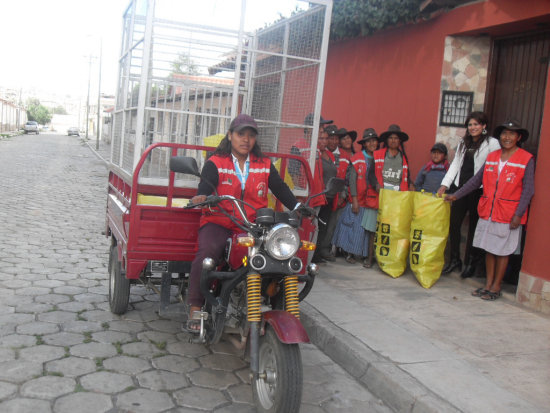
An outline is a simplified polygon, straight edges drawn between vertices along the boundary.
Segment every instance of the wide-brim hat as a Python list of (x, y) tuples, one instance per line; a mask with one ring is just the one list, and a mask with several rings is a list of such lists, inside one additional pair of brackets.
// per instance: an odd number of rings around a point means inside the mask
[(324, 128), (324, 129), (326, 133), (330, 136), (337, 136), (338, 134), (338, 127), (335, 125), (329, 125)]
[(357, 142), (358, 144), (362, 144), (367, 141), (373, 138), (375, 138), (378, 142), (379, 138), (376, 132), (373, 128), (368, 128), (364, 130), (363, 134), (362, 139)]
[[(313, 126), (314, 120), (314, 115), (315, 114), (311, 113), (307, 115), (304, 120), (304, 124), (309, 126)], [(320, 116), (320, 120), (319, 124), (321, 125), (332, 124), (333, 122), (333, 120), (327, 120)]]
[(337, 134), (339, 137), (341, 139), (348, 135), (351, 137), (353, 143), (355, 141), (357, 137), (357, 132), (353, 130), (351, 131), (347, 131), (345, 128), (341, 128), (337, 130)]
[(504, 129), (506, 129), (518, 132), (522, 136), (518, 142), (523, 142), (528, 139), (529, 135), (529, 131), (524, 128), (518, 122), (514, 120), (508, 120), (495, 128), (493, 135), (495, 138), (499, 139), (501, 134)]
[(401, 128), (396, 124), (391, 124), (388, 128), (388, 130), (384, 132), (380, 135), (380, 140), (382, 141), (386, 141), (389, 136), (393, 134), (396, 134), (402, 142), (408, 141), (409, 137), (405, 132), (401, 131)]

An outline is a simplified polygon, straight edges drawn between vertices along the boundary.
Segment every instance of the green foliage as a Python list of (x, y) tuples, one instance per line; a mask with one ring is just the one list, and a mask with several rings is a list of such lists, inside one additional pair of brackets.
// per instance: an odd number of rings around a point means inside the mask
[(335, 40), (365, 36), (388, 27), (411, 22), (421, 15), (420, 6), (423, 0), (335, 0), (333, 8), (331, 26), (331, 39)]
[(51, 113), (53, 114), (66, 115), (68, 114), (66, 110), (62, 105), (59, 105), (51, 109)]
[(188, 54), (183, 53), (179, 53), (178, 57), (175, 61), (171, 63), (173, 73), (179, 73), (191, 75), (199, 75), (200, 73), (198, 66), (195, 64)]
[(28, 120), (35, 121), (43, 125), (49, 123), (51, 120), (51, 115), (49, 110), (45, 106), (41, 105), (38, 99), (33, 98), (27, 100), (27, 114)]

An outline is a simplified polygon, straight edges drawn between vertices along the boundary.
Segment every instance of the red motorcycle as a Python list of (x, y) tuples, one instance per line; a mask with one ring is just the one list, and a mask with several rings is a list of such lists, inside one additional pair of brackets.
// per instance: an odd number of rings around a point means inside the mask
[[(270, 208), (257, 209), (255, 222), (249, 221), (244, 210), (244, 201), (231, 196), (211, 195), (202, 203), (187, 206), (186, 208), (209, 207), (227, 215), (242, 231), (228, 240), (224, 262), (220, 267), (212, 258), (203, 259), (200, 289), (205, 299), (203, 310), (193, 313), (193, 319), (200, 320), (201, 328), (195, 342), (213, 344), (219, 341), (223, 333), (239, 348), (246, 349), (249, 357), (254, 400), (259, 412), (271, 412), (288, 413), (299, 411), (302, 392), (302, 365), (299, 343), (309, 343), (308, 336), (300, 321), (299, 301), (305, 297), (313, 284), (317, 269), (316, 264), (307, 264), (308, 252), (314, 250), (315, 244), (308, 240), (313, 228), (314, 211), (307, 206), (311, 198), (327, 193), (336, 193), (342, 191), (344, 180), (333, 178), (325, 191), (309, 198), (305, 205), (299, 204), (293, 211), (277, 212)], [(170, 169), (175, 172), (200, 176), (195, 158), (173, 156), (170, 160)], [(230, 201), (236, 214), (232, 215), (216, 205), (223, 201)], [(313, 218), (303, 218), (308, 215)]]

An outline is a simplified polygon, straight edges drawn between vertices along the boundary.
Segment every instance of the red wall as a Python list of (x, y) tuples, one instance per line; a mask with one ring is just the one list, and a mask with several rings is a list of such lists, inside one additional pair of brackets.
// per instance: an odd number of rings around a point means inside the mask
[[(438, 123), (442, 68), (445, 36), (457, 34), (477, 34), (484, 33), (495, 36), (535, 30), (540, 28), (537, 23), (550, 21), (550, 2), (546, 0), (533, 0), (526, 2), (514, 0), (487, 0), (459, 8), (426, 22), (385, 31), (369, 37), (330, 43), (326, 72), (322, 113), (325, 118), (333, 119), (339, 127), (357, 130), (360, 136), (365, 128), (374, 127), (379, 134), (388, 128), (388, 124), (397, 123), (411, 137), (405, 146), (411, 164), (411, 178), (415, 179), (420, 167), (429, 160), (429, 150), (434, 143)], [(530, 222), (537, 221), (537, 225), (530, 225), (524, 262), (525, 271), (542, 278), (550, 279), (550, 271), (543, 268), (544, 262), (536, 257), (544, 257), (548, 252), (550, 225), (544, 215), (544, 207), (550, 199), (549, 183), (550, 171), (550, 144), (547, 139), (550, 132), (550, 115), (543, 121), (536, 176), (536, 195), (532, 205)], [(546, 113), (550, 113), (550, 80), (546, 90)], [(538, 220), (546, 222), (539, 226)]]
[(423, 164), (429, 160), (429, 150), (434, 141), (438, 122), (441, 79), (445, 36), (461, 33), (489, 32), (493, 34), (501, 34), (521, 30), (521, 25), (509, 26), (521, 20), (531, 23), (525, 25), (525, 29), (535, 29), (536, 20), (546, 21), (550, 19), (550, 2), (546, 0), (531, 0), (527, 8), (523, 2), (515, 0), (490, 0), (458, 8), (448, 13), (426, 22), (385, 31), (369, 37), (331, 43), (328, 54), (322, 112), (325, 118), (334, 119), (338, 126), (356, 130), (361, 135), (365, 128), (373, 126), (380, 135), (392, 123), (397, 123), (411, 137), (405, 148), (412, 164), (411, 174), (414, 178)]
[(537, 156), (537, 161), (535, 177), (535, 194), (531, 206), (527, 228), (527, 234), (522, 265), (522, 271), (542, 279), (550, 280), (550, 268), (548, 264), (548, 257), (550, 250), (550, 220), (548, 217), (548, 209), (550, 205), (550, 86), (550, 75), (548, 76), (545, 97), (545, 116), (543, 120)]

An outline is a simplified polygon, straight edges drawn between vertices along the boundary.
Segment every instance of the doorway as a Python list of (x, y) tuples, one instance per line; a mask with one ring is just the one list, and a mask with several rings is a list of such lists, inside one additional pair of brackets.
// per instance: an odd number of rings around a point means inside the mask
[(537, 153), (544, 106), (544, 99), (550, 56), (550, 31), (540, 33), (495, 39), (493, 49), (486, 108), (489, 118), (489, 124), (492, 129), (508, 119), (515, 119), (530, 132), (529, 138), (522, 147), (531, 153), (536, 157)]
[[(550, 57), (550, 31), (539, 33), (495, 39), (493, 46), (493, 51), (487, 93), (487, 111), (489, 118), (489, 124), (492, 129), (508, 119), (515, 119), (530, 132), (529, 138), (521, 147), (533, 154), (536, 160), (540, 137), (540, 133), (543, 115), (545, 93)], [(522, 255), (511, 255), (505, 278), (506, 282), (517, 286), (522, 260)], [(522, 234), (522, 252), (525, 240), (525, 230)]]

